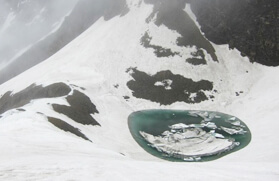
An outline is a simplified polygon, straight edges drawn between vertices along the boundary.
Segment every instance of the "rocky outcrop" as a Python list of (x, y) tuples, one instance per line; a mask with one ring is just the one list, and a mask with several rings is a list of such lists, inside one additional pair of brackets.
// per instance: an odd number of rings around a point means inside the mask
[(71, 94), (72, 89), (64, 83), (55, 83), (45, 87), (38, 85), (33, 84), (21, 91), (14, 94), (10, 91), (6, 93), (0, 97), (0, 115), (10, 110), (15, 109), (22, 109), (21, 107), (25, 106), (31, 102), (39, 99), (48, 98), (66, 98), (66, 99), (70, 106), (55, 104), (51, 105), (56, 112), (66, 115), (74, 121), (81, 124), (86, 125), (96, 125), (101, 126), (92, 116), (94, 114), (99, 113), (95, 105), (91, 101), (89, 97), (83, 93), (77, 90), (73, 90), (73, 94)]
[(53, 98), (65, 96), (70, 93), (71, 89), (70, 87), (63, 83), (55, 83), (42, 88), (41, 84), (37, 86), (34, 84), (31, 85), (25, 89), (19, 92), (14, 94), (13, 95), (11, 91), (5, 93), (5, 94), (0, 97), (0, 114), (12, 109), (21, 107), (29, 103), (33, 100), (45, 98)]
[(156, 16), (156, 20), (155, 23), (157, 26), (164, 25), (170, 29), (178, 32), (182, 36), (177, 39), (177, 45), (183, 47), (192, 46), (196, 46), (198, 50), (204, 49), (211, 57), (215, 61), (219, 61), (215, 53), (215, 49), (211, 44), (201, 33), (195, 23), (191, 18), (184, 10), (186, 4), (186, 0), (145, 0), (146, 3), (154, 5), (153, 11), (147, 19), (147, 23)]
[(84, 94), (76, 90), (74, 90), (73, 95), (69, 95), (66, 99), (70, 106), (61, 105), (55, 104), (52, 105), (54, 110), (57, 112), (61, 113), (68, 116), (68, 117), (77, 122), (86, 125), (101, 125), (90, 115), (93, 114), (98, 113), (98, 110), (97, 110), (95, 105), (91, 102), (90, 98), (88, 97)]
[(78, 128), (74, 127), (66, 122), (56, 118), (52, 117), (48, 117), (48, 121), (58, 128), (66, 132), (70, 132), (71, 133), (88, 141), (93, 142), (87, 138)]
[[(87, 125), (100, 126), (100, 124), (93, 118), (93, 114), (99, 113), (95, 105), (91, 101), (89, 97), (85, 94), (79, 91), (74, 89), (72, 91), (72, 87), (84, 89), (74, 85), (71, 87), (64, 83), (60, 82), (61, 83), (55, 83), (44, 87), (40, 85), (33, 84), (21, 91), (13, 94), (11, 91), (7, 92), (3, 95), (0, 96), (0, 119), (7, 111), (15, 109), (19, 112), (25, 112), (26, 110), (22, 108), (30, 103), (40, 99), (46, 99), (50, 98), (65, 99), (69, 104), (69, 106), (56, 104), (52, 104), (53, 109), (58, 113), (63, 114), (68, 117), (74, 121), (83, 125)], [(48, 121), (58, 128), (64, 131), (69, 132), (75, 135), (91, 142), (79, 129), (73, 126), (65, 121), (55, 117), (48, 116), (41, 112), (36, 112), (46, 117)]]
[(207, 38), (211, 41), (217, 44), (229, 44), (229, 48), (236, 48), (241, 52), (243, 56), (247, 56), (251, 62), (255, 62), (269, 66), (279, 66), (279, 31), (278, 27), (279, 19), (279, 1), (277, 0), (217, 0), (189, 0), (192, 10), (196, 16), (202, 30)]
[[(148, 75), (147, 73), (140, 71), (134, 68), (130, 70), (131, 72), (131, 76), (134, 78), (128, 82), (127, 85), (133, 92), (134, 97), (146, 99), (155, 102), (159, 103), (163, 105), (169, 105), (176, 102), (197, 103), (207, 100), (210, 98), (213, 99), (214, 98), (213, 93), (213, 83), (209, 81), (205, 80), (201, 80), (197, 82), (193, 81), (192, 79), (186, 78), (180, 75), (175, 75), (169, 70), (157, 72), (155, 75)], [(207, 91), (209, 96), (204, 93)]]

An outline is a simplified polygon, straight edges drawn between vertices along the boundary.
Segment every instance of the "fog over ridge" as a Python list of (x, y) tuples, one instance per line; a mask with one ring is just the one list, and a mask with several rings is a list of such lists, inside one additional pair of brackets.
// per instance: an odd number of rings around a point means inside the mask
[(78, 0), (47, 0), (49, 1), (41, 0), (0, 0), (0, 65), (0, 70), (7, 64), (14, 59), (22, 52), (30, 47), (35, 43), (57, 28), (63, 19), (73, 8), (76, 4)]

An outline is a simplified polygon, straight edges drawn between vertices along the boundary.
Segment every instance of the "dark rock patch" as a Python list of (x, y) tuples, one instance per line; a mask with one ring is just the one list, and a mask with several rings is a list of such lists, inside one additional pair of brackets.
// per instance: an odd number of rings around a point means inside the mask
[(202, 48), (206, 50), (211, 56), (214, 61), (218, 61), (217, 57), (215, 53), (215, 50), (209, 41), (203, 36), (193, 20), (190, 17), (184, 10), (186, 4), (186, 0), (145, 0), (145, 2), (154, 5), (153, 12), (147, 20), (148, 21), (156, 15), (157, 18), (155, 23), (159, 26), (163, 24), (169, 28), (169, 29), (174, 30), (181, 34), (182, 37), (178, 38), (176, 43), (180, 46), (195, 46), (199, 49)]
[(193, 65), (205, 65), (206, 63), (205, 59), (195, 58), (190, 58), (186, 59), (187, 62)]
[(27, 111), (25, 109), (19, 108), (15, 110), (22, 112)]
[(242, 91), (238, 91), (240, 92), (235, 92), (236, 96), (239, 96), (245, 92)]
[(154, 45), (150, 44), (152, 38), (151, 38), (147, 32), (146, 32), (142, 38), (141, 39), (141, 44), (146, 48), (152, 48), (157, 57), (166, 57), (178, 55), (180, 54), (176, 52), (172, 52), (171, 49), (164, 48), (160, 46), (156, 45)]
[(176, 102), (197, 103), (208, 100), (208, 98), (203, 91), (212, 91), (213, 87), (213, 83), (209, 81), (205, 80), (200, 80), (202, 81), (195, 82), (191, 79), (186, 78), (180, 75), (176, 75), (172, 73), (172, 72), (168, 70), (159, 72), (152, 76), (138, 70), (134, 68), (131, 74), (134, 80), (128, 81), (127, 85), (133, 92), (133, 96), (145, 99), (165, 105), (169, 105)]
[(44, 87), (40, 86), (42, 85), (37, 86), (34, 84), (31, 85), (25, 89), (19, 92), (14, 94), (13, 95), (11, 91), (5, 93), (0, 99), (0, 114), (1, 114), (11, 109), (18, 108), (23, 106), (27, 104), (32, 100), (44, 98), (53, 98), (58, 97), (65, 96), (69, 94), (71, 90), (68, 85), (67, 85), (63, 83), (55, 83), (48, 86)]
[(202, 30), (207, 38), (211, 41), (217, 44), (229, 44), (229, 47), (238, 49), (243, 55), (249, 57), (251, 62), (257, 62), (264, 65), (271, 66), (279, 66), (279, 32), (278, 28), (279, 20), (279, 15), (278, 11), (279, 5), (279, 0), (219, 0), (191, 0), (191, 8), (197, 18)]
[(206, 59), (205, 61), (205, 56), (203, 52), (204, 51), (200, 49), (196, 52), (192, 52), (191, 55), (195, 57), (186, 59), (187, 62), (193, 65), (203, 65), (207, 64)]
[(128, 96), (124, 96), (122, 97), (126, 100), (129, 100), (131, 98)]
[(51, 123), (58, 128), (66, 132), (70, 132), (71, 133), (88, 141), (93, 142), (85, 136), (79, 129), (74, 127), (67, 123), (59, 119), (51, 117), (47, 117), (49, 122)]
[[(73, 95), (69, 95), (71, 88), (67, 85), (63, 83), (55, 83), (45, 87), (40, 86), (42, 85), (36, 86), (34, 83), (25, 89), (19, 92), (14, 94), (10, 91), (4, 94), (0, 99), (0, 114), (1, 114), (11, 109), (17, 108), (18, 111), (25, 111), (25, 109), (19, 108), (29, 103), (33, 100), (45, 98), (58, 98), (64, 96), (70, 105), (70, 106), (59, 105), (57, 104), (52, 105), (55, 111), (64, 114), (75, 121), (82, 124), (89, 125), (100, 125), (91, 115), (99, 112), (96, 107), (86, 95), (76, 90), (73, 91)], [(48, 117), (49, 121), (56, 126), (64, 131), (68, 131), (87, 140), (91, 141), (83, 135), (78, 129), (73, 127), (67, 123), (61, 120), (54, 118)], [(39, 114), (44, 115), (42, 112), (36, 112)]]
[(90, 115), (93, 114), (98, 113), (98, 110), (97, 110), (95, 105), (91, 102), (90, 98), (88, 97), (84, 94), (76, 90), (75, 89), (73, 95), (68, 96), (66, 99), (70, 106), (61, 105), (55, 104), (52, 105), (53, 109), (57, 112), (65, 115), (77, 122), (86, 125), (101, 125)]

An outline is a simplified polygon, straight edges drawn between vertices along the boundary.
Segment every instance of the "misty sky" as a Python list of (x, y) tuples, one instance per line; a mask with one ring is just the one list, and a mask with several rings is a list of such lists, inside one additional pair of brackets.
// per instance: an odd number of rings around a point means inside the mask
[(45, 37), (57, 28), (63, 20), (66, 15), (69, 14), (77, 2), (79, 0), (0, 0), (0, 66), (0, 70), (9, 62), (25, 51), (41, 39)]

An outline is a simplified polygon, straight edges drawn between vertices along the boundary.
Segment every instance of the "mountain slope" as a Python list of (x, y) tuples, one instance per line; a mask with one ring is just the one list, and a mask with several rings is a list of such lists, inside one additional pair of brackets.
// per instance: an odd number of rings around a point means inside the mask
[(1, 41), (0, 48), (0, 70), (1, 70), (10, 63), (14, 61), (27, 51), (37, 43), (56, 31), (60, 27), (63, 22), (65, 17), (71, 12), (77, 1), (76, 0), (64, 1), (63, 0), (58, 2), (54, 1), (45, 1), (39, 0), (35, 1), (31, 0), (26, 1), (18, 0), (1, 0), (0, 27), (0, 37)]
[[(7, 180), (19, 180), (23, 178), (30, 180), (95, 180), (153, 180), (159, 178), (163, 180), (192, 179), (202, 180), (210, 177), (217, 180), (232, 180), (243, 179), (248, 180), (277, 179), (279, 158), (277, 153), (278, 147), (275, 143), (279, 141), (276, 136), (278, 124), (275, 120), (278, 116), (279, 100), (277, 93), (279, 87), (278, 72), (278, 67), (266, 67), (256, 63), (251, 64), (247, 58), (243, 58), (237, 50), (230, 50), (228, 45), (217, 45), (205, 39), (215, 51), (218, 62), (213, 59), (211, 53), (200, 47), (181, 44), (177, 40), (181, 39), (183, 35), (164, 24), (157, 24), (156, 15), (152, 16), (156, 6), (140, 1), (130, 0), (126, 2), (130, 12), (122, 16), (116, 16), (108, 20), (101, 17), (88, 29), (69, 44), (48, 59), (20, 75), (1, 85), (0, 94), (1, 98), (19, 95), (26, 97), (25, 92), (29, 92), (30, 85), (34, 84), (46, 91), (38, 91), (50, 96), (40, 96), (34, 97), (20, 105), (2, 113), (0, 118), (1, 142), (0, 178)], [(205, 110), (219, 111), (239, 117), (248, 125), (252, 133), (252, 141), (246, 148), (215, 161), (203, 163), (170, 163), (154, 157), (145, 152), (133, 139), (128, 129), (127, 118), (132, 112), (144, 109), (156, 109), (154, 108)], [(204, 80), (211, 83), (207, 90), (192, 90), (187, 86), (170, 97), (172, 101), (165, 104), (166, 86), (156, 87), (153, 80), (162, 82), (167, 79), (175, 81), (177, 76), (183, 83), (189, 81), (194, 85), (198, 82)], [(53, 105), (60, 105), (67, 108), (83, 106), (84, 102), (92, 108), (87, 112), (100, 125), (90, 125), (77, 121), (67, 113), (61, 111), (57, 112)], [(155, 91), (160, 91), (156, 101), (140, 95), (134, 95), (140, 88), (133, 89), (128, 85), (132, 80), (137, 85), (149, 87), (150, 81)], [(49, 118), (61, 120), (66, 125), (86, 136), (90, 141), (62, 129), (49, 122)], [(191, 18), (192, 22), (196, 25), (195, 29), (199, 30), (199, 25), (188, 3), (181, 11)], [(207, 63), (194, 65), (186, 60), (190, 58), (203, 59)], [(142, 41), (147, 32), (149, 37), (149, 47), (145, 47)], [(202, 92), (206, 98), (200, 101), (196, 99), (198, 92)], [(181, 100), (173, 100), (176, 96), (192, 94)], [(164, 55), (166, 51), (177, 52), (172, 55)], [(59, 88), (48, 88), (61, 83)], [(162, 52), (164, 56), (158, 56), (157, 51)], [(87, 101), (78, 101), (80, 96)], [(205, 36), (200, 32), (193, 32), (201, 36)], [(171, 84), (172, 89), (179, 87)], [(147, 78), (137, 80), (143, 76)], [(56, 94), (62, 90), (62, 94)], [(197, 53), (202, 52), (203, 56)]]
[[(123, 0), (114, 1), (108, 0), (104, 1), (96, 0), (81, 0), (73, 7), (68, 15), (66, 14), (63, 20), (58, 27), (44, 37), (32, 42), (32, 38), (35, 39), (30, 34), (29, 43), (33, 46), (30, 46), (18, 55), (10, 60), (7, 57), (7, 65), (0, 72), (0, 84), (12, 78), (28, 69), (37, 64), (43, 61), (54, 54), (75, 38), (84, 31), (90, 26), (98, 19), (103, 16), (108, 19), (120, 14), (124, 15), (126, 13), (127, 9)], [(17, 46), (20, 43), (18, 41), (25, 38), (18, 37), (19, 40), (13, 40)], [(40, 24), (33, 23), (35, 27), (43, 29)], [(8, 46), (11, 49), (16, 49), (14, 44)], [(0, 51), (5, 51), (6, 47), (0, 47)], [(48, 12), (45, 14), (49, 15), (54, 13)], [(27, 33), (18, 33), (26, 36)], [(35, 3), (29, 2), (30, 6)], [(63, 1), (62, 6), (58, 4), (63, 10)], [(71, 4), (68, 2), (64, 2), (64, 4)], [(17, 33), (12, 32), (10, 36)], [(18, 12), (17, 16), (21, 16)], [(51, 4), (56, 4), (54, 3), (48, 3)]]

